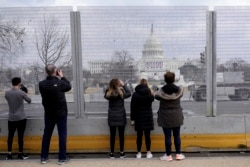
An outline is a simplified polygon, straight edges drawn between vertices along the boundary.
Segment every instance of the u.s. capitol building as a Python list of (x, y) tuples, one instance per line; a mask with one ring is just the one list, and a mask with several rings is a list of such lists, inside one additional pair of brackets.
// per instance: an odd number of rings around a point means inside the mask
[[(133, 65), (137, 67), (137, 75), (139, 78), (143, 78), (157, 80), (162, 80), (163, 76), (166, 71), (171, 71), (176, 73), (176, 77), (178, 77), (179, 73), (179, 67), (183, 66), (184, 65), (186, 61), (173, 58), (169, 59), (164, 56), (164, 51), (162, 42), (155, 36), (153, 25), (152, 25), (149, 36), (146, 40), (143, 46), (142, 55), (142, 57), (137, 61), (133, 62)], [(93, 74), (102, 73), (109, 68), (107, 66), (111, 65), (111, 61), (107, 61), (98, 60), (89, 62), (90, 68), (90, 73)]]
[(153, 26), (152, 24), (150, 35), (146, 40), (143, 47), (142, 56), (138, 63), (139, 67), (139, 72), (140, 78), (145, 78), (158, 80), (162, 79), (163, 76), (166, 71), (171, 71), (177, 73), (177, 76), (179, 73), (179, 67), (183, 66), (186, 62), (182, 60), (173, 59), (169, 59), (164, 56), (164, 51), (163, 46), (160, 40), (156, 37), (154, 31)]

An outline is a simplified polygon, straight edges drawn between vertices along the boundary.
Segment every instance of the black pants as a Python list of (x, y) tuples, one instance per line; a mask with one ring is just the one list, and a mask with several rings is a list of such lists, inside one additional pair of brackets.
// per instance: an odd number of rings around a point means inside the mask
[(12, 147), (14, 135), (16, 130), (17, 130), (18, 136), (18, 142), (19, 148), (19, 152), (23, 152), (23, 143), (24, 143), (23, 141), (24, 133), (26, 126), (26, 121), (28, 120), (24, 119), (23, 120), (17, 121), (8, 121), (8, 142), (7, 140), (8, 148), (8, 152), (11, 152), (12, 151)]
[(118, 127), (119, 134), (120, 148), (120, 152), (123, 152), (124, 150), (124, 134), (125, 126), (114, 126), (110, 126), (110, 148), (112, 153), (114, 153), (115, 140), (116, 132), (117, 127)]
[(137, 130), (137, 142), (136, 140), (137, 144), (137, 151), (140, 152), (141, 152), (142, 143), (142, 139), (143, 133), (144, 131), (145, 141), (147, 151), (150, 151), (151, 144), (150, 131), (151, 130)]

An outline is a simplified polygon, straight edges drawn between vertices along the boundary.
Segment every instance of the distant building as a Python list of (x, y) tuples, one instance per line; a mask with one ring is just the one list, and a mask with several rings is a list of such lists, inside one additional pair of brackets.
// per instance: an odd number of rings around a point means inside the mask
[[(145, 78), (157, 80), (161, 80), (163, 76), (166, 71), (171, 71), (177, 73), (175, 74), (179, 74), (179, 68), (188, 62), (185, 60), (181, 60), (174, 58), (166, 58), (164, 55), (164, 51), (163, 46), (160, 40), (156, 37), (154, 31), (153, 26), (152, 24), (150, 36), (147, 38), (144, 44), (142, 52), (142, 58), (137, 62), (132, 62), (137, 65), (138, 63), (138, 74), (140, 78)], [(89, 62), (90, 68), (90, 73), (93, 74), (99, 74), (105, 72), (109, 69), (111, 62), (112, 61), (95, 60), (97, 61), (91, 61)]]
[(169, 59), (164, 57), (164, 53), (163, 46), (159, 39), (155, 36), (152, 24), (150, 36), (146, 39), (143, 49), (142, 53), (142, 57), (139, 61), (139, 74), (141, 78), (146, 78), (151, 79), (160, 80), (166, 71), (174, 71), (172, 72), (178, 71), (179, 67), (180, 67), (185, 64), (185, 60), (180, 60), (173, 58), (174, 59)]
[(104, 72), (108, 72), (106, 71), (108, 70), (110, 66), (110, 62), (109, 61), (97, 60), (95, 61), (90, 61), (89, 63), (90, 69), (90, 73), (93, 74), (99, 74)]

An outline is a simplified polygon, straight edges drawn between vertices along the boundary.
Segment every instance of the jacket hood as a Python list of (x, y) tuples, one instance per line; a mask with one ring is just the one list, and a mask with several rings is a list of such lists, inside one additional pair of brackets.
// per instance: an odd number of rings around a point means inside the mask
[(137, 85), (135, 88), (135, 92), (141, 95), (150, 95), (150, 89), (146, 86), (148, 85), (139, 84), (141, 85)]
[(165, 92), (163, 88), (165, 87), (163, 87), (158, 91), (156, 92), (156, 96), (157, 95), (164, 99), (169, 100), (174, 100), (179, 98), (182, 97), (184, 90), (182, 87), (177, 87), (179, 88), (177, 92), (175, 93), (173, 93), (169, 94)]
[(179, 87), (174, 84), (167, 84), (162, 87), (162, 88), (164, 92), (168, 94), (177, 93), (179, 91)]

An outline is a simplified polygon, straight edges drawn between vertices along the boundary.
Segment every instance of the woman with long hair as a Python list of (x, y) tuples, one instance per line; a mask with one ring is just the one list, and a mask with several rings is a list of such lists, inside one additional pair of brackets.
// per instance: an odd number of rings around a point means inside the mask
[(147, 151), (146, 158), (152, 158), (153, 156), (150, 150), (151, 144), (150, 131), (154, 129), (153, 116), (152, 107), (152, 103), (154, 100), (154, 94), (153, 90), (149, 87), (148, 81), (145, 79), (141, 79), (139, 85), (135, 86), (135, 91), (132, 97), (131, 102), (131, 115), (130, 113), (131, 120), (131, 124), (135, 126), (135, 130), (137, 133), (137, 137), (136, 141), (137, 147), (137, 153), (136, 158), (141, 158), (142, 156), (141, 151), (143, 132), (145, 137), (145, 142)]
[(120, 158), (124, 158), (125, 157), (124, 148), (124, 133), (126, 122), (126, 113), (124, 105), (124, 99), (125, 99), (131, 96), (131, 94), (124, 82), (116, 78), (110, 81), (109, 86), (109, 87), (105, 92), (104, 98), (108, 100), (109, 101), (108, 116), (108, 122), (110, 129), (110, 150), (109, 157), (113, 159), (114, 157), (115, 159), (114, 152), (116, 131), (117, 127), (119, 132), (120, 148)]

